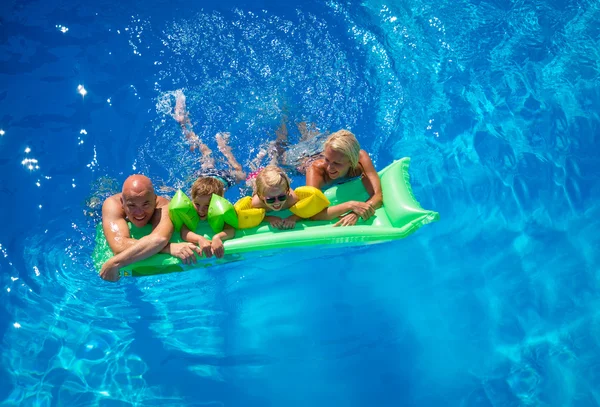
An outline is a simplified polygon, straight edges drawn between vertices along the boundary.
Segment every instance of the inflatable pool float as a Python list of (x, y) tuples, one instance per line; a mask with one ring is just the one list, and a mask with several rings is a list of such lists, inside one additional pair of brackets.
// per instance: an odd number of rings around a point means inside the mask
[[(236, 230), (235, 238), (224, 242), (225, 255), (222, 259), (210, 258), (199, 258), (197, 263), (192, 265), (183, 265), (179, 259), (169, 255), (160, 253), (125, 267), (121, 271), (122, 275), (142, 276), (187, 270), (240, 260), (243, 253), (318, 245), (322, 247), (329, 245), (355, 245), (381, 243), (404, 238), (415, 232), (421, 226), (439, 219), (438, 212), (423, 209), (414, 197), (410, 183), (408, 170), (410, 158), (404, 158), (394, 162), (379, 172), (385, 204), (367, 221), (360, 219), (356, 225), (347, 227), (332, 227), (337, 220), (327, 221), (297, 221), (295, 228), (290, 230), (278, 230), (264, 222), (255, 227)], [(332, 205), (352, 200), (365, 201), (369, 198), (360, 179), (356, 179), (330, 188), (323, 192)], [(96, 230), (96, 245), (92, 256), (95, 267), (99, 271), (103, 263), (113, 255), (99, 223)], [(140, 229), (129, 223), (132, 238), (139, 238), (150, 233), (151, 229), (150, 224)], [(200, 222), (195, 232), (210, 239), (214, 233), (208, 222)], [(286, 217), (291, 215), (289, 210), (278, 212), (269, 212), (270, 216)], [(170, 242), (182, 242), (178, 232), (174, 232)]]

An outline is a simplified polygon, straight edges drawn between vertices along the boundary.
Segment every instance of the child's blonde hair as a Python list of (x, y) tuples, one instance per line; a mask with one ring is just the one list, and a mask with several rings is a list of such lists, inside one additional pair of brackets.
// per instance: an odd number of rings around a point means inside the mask
[(221, 196), (223, 196), (224, 192), (224, 187), (223, 182), (215, 178), (211, 177), (201, 177), (196, 180), (192, 186), (191, 194), (193, 200), (200, 196), (210, 196), (214, 194)]
[(358, 166), (360, 150), (361, 150), (360, 146), (354, 134), (347, 130), (343, 129), (331, 134), (324, 143), (324, 149), (328, 147), (337, 152), (344, 154), (349, 160), (352, 168), (356, 168)]
[(290, 179), (283, 170), (278, 167), (274, 165), (269, 165), (262, 169), (259, 173), (256, 178), (255, 185), (255, 193), (260, 197), (264, 197), (264, 192), (267, 188), (271, 188), (283, 185), (285, 187), (286, 191), (290, 189)]

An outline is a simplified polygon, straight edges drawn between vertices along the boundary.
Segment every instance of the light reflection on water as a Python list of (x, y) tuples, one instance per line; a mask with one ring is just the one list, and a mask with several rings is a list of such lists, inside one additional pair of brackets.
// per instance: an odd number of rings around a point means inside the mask
[[(0, 165), (4, 177), (0, 190), (5, 205), (0, 236), (2, 282), (0, 398), (8, 405), (95, 405), (101, 401), (139, 405), (238, 405), (383, 405), (597, 405), (598, 371), (598, 233), (598, 72), (594, 66), (599, 10), (596, 4), (413, 3), (383, 5), (372, 1), (353, 7), (329, 1), (322, 16), (302, 9), (289, 13), (237, 11), (215, 12), (192, 10), (183, 16), (147, 19), (137, 14), (105, 25), (91, 19), (86, 33), (80, 23), (61, 22), (55, 34), (69, 43), (48, 43), (35, 32), (5, 45), (6, 55), (24, 55), (5, 65), (14, 82), (0, 98), (11, 118), (1, 118)], [(227, 266), (105, 284), (94, 274), (90, 257), (99, 204), (133, 167), (168, 185), (182, 185), (198, 163), (173, 120), (156, 103), (176, 89), (185, 89), (196, 131), (210, 144), (218, 131), (230, 131), (235, 152), (246, 165), (257, 148), (271, 141), (283, 115), (289, 119), (292, 140), (299, 138), (294, 125), (306, 119), (324, 132), (350, 126), (381, 167), (395, 158), (412, 156), (411, 178), (421, 205), (440, 211), (442, 220), (399, 242), (368, 247), (257, 255)], [(96, 74), (83, 75), (81, 66), (72, 81), (64, 78), (80, 50)], [(21, 92), (34, 92), (22, 71), (39, 78), (35, 101), (21, 97)], [(85, 48), (94, 35), (107, 39), (107, 47)], [(69, 100), (80, 82), (88, 93)], [(62, 58), (36, 53), (41, 44)], [(118, 61), (134, 73), (120, 72), (111, 61)], [(31, 10), (31, 25), (40, 16)], [(23, 230), (13, 221), (22, 218)]]

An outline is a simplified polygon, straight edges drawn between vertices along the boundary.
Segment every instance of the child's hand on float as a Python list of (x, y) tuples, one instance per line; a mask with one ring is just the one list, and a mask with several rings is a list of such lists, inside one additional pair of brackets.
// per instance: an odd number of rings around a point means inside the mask
[(270, 216), (265, 219), (270, 223), (270, 225), (273, 227), (279, 229), (283, 229), (283, 219), (278, 217), (272, 216)]
[(198, 247), (200, 248), (201, 254), (208, 258), (212, 257), (213, 253), (212, 250), (212, 246), (210, 241), (204, 238), (200, 238), (198, 241)]
[(218, 258), (222, 258), (224, 255), (224, 247), (221, 238), (217, 236), (214, 236), (211, 243), (212, 253)]
[(294, 229), (295, 227), (295, 225), (298, 219), (295, 215), (290, 216), (290, 217), (283, 219), (282, 223), (283, 225), (282, 229)]

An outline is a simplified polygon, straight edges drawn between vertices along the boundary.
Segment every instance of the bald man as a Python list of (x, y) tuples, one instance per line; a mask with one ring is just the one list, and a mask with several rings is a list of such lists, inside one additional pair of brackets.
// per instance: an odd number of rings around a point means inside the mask
[[(117, 281), (120, 277), (119, 269), (132, 263), (149, 257), (159, 252), (167, 253), (179, 258), (185, 263), (196, 262), (194, 252), (201, 254), (200, 248), (192, 243), (169, 243), (172, 234), (174, 229), (168, 213), (168, 200), (156, 195), (151, 180), (144, 175), (132, 175), (125, 180), (121, 192), (106, 199), (102, 208), (102, 221), (104, 233), (110, 247), (115, 255), (104, 263), (99, 276), (109, 281)], [(127, 221), (138, 227), (142, 227), (150, 223), (152, 227), (152, 232), (138, 240), (131, 238)]]

